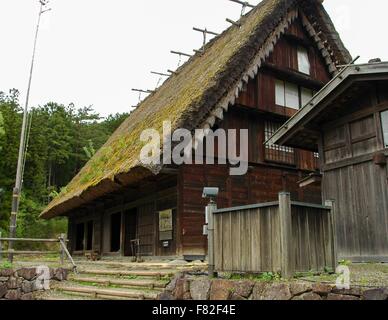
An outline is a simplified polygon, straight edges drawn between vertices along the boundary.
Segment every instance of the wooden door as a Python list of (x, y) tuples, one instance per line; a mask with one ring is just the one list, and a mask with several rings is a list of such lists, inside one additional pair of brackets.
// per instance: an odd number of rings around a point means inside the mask
[(155, 252), (156, 234), (156, 217), (155, 204), (151, 203), (138, 207), (137, 222), (137, 237), (140, 241), (140, 253), (144, 256), (153, 256), (157, 253)]

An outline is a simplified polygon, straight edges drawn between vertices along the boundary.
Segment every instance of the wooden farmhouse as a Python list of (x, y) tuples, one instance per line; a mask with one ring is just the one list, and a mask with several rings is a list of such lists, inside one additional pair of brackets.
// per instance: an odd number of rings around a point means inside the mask
[[(142, 255), (161, 257), (183, 257), (188, 260), (202, 258), (207, 254), (207, 238), (203, 234), (206, 200), (202, 199), (203, 187), (218, 187), (220, 192), (217, 202), (218, 208), (224, 208), (277, 200), (279, 191), (290, 191), (293, 200), (322, 204), (320, 185), (316, 185), (300, 188), (298, 182), (320, 169), (318, 153), (280, 146), (264, 144), (282, 125), (304, 105), (338, 73), (337, 66), (349, 63), (351, 59), (322, 4), (319, 0), (263, 0), (260, 4), (225, 31), (211, 41), (184, 64), (159, 88), (145, 99), (55, 200), (51, 202), (42, 214), (44, 219), (65, 216), (70, 220), (68, 234), (71, 252), (78, 255), (92, 250), (108, 256), (133, 256), (132, 240), (138, 240)], [(192, 132), (199, 128), (249, 130), (249, 170), (244, 176), (231, 176), (229, 165), (213, 164), (153, 165), (145, 166), (138, 160), (141, 149), (140, 136), (143, 130), (151, 128), (161, 132), (165, 120), (172, 121), (172, 129), (185, 128)]]
[[(388, 171), (387, 167), (388, 145), (388, 63), (382, 63), (377, 59), (375, 63), (349, 66), (339, 74), (302, 109), (277, 132), (269, 142), (300, 148), (320, 153), (323, 197), (335, 201), (335, 221), (338, 253), (339, 257), (357, 262), (388, 262)], [(306, 185), (316, 179), (311, 177), (303, 181)]]

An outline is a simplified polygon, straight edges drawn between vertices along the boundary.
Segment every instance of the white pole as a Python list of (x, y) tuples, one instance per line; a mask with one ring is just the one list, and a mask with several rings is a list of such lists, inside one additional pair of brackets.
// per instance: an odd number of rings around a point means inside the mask
[[(26, 140), (26, 134), (28, 114), (29, 101), (35, 58), (38, 37), (41, 18), (42, 14), (50, 9), (44, 9), (48, 2), (47, 0), (40, 0), (40, 7), (36, 29), (34, 41), (33, 51), (30, 70), (25, 104), (24, 109), (22, 127), (20, 139), (19, 152), (18, 158), (16, 178), (15, 185), (13, 192), (12, 205), (12, 209), (10, 221), (10, 231), (9, 238), (15, 238), (16, 234), (16, 229), (17, 215), (19, 207), (20, 197), (22, 189), (23, 177), (24, 154), (25, 150)], [(11, 251), (13, 248), (13, 241), (9, 241), (9, 250)], [(9, 255), (9, 259), (12, 264), (13, 261), (13, 255), (11, 252)]]

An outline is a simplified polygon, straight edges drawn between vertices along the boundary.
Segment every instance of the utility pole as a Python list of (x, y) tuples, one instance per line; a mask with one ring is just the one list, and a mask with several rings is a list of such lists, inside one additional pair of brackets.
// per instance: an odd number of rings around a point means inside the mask
[[(16, 237), (16, 230), (17, 216), (19, 207), (21, 191), (22, 191), (24, 162), (26, 142), (26, 135), (28, 120), (28, 115), (29, 99), (32, 80), (35, 58), (38, 37), (40, 24), (42, 15), (46, 12), (52, 10), (47, 7), (49, 0), (39, 0), (40, 4), (40, 8), (39, 12), (34, 41), (33, 51), (30, 70), (25, 104), (23, 116), (22, 128), (21, 133), (16, 177), (15, 186), (13, 190), (12, 203), (12, 210), (10, 220), (10, 229), (9, 236), (11, 239)], [(12, 264), (13, 260), (13, 241), (9, 241), (9, 260)]]

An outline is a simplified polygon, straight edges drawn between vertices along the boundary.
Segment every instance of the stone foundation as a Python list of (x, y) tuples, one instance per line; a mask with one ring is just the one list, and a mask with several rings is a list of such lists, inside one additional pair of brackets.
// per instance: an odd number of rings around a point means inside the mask
[(22, 268), (20, 269), (0, 269), (0, 300), (34, 300), (34, 293), (48, 289), (44, 281), (63, 281), (67, 279), (68, 271), (67, 269), (59, 268), (50, 268), (47, 277), (42, 277), (43, 273), (36, 268)]
[(196, 277), (183, 274), (178, 274), (166, 288), (166, 290), (158, 296), (158, 300), (258, 300), (388, 300), (388, 288), (377, 288), (373, 289), (359, 288), (354, 287), (348, 290), (339, 290), (333, 285), (300, 281), (284, 282), (267, 282), (244, 280), (235, 280), (213, 279), (211, 280), (206, 277)]

